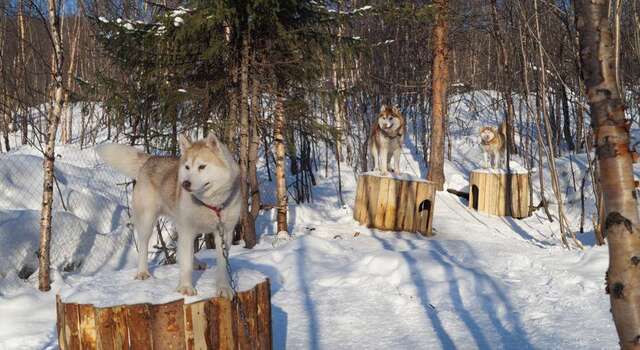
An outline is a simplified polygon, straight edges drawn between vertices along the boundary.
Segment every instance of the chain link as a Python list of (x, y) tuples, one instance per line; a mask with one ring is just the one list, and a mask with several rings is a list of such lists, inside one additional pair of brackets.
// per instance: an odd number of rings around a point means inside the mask
[(222, 247), (223, 256), (226, 262), (227, 272), (229, 280), (230, 285), (233, 293), (233, 298), (232, 300), (234, 304), (239, 310), (244, 332), (245, 334), (245, 338), (249, 340), (250, 348), (252, 349), (256, 348), (253, 345), (254, 339), (250, 335), (249, 327), (247, 318), (238, 296), (238, 287), (235, 280), (234, 280), (229, 259), (229, 251), (230, 247), (228, 247), (226, 241), (224, 237), (224, 228), (222, 222), (219, 222), (217, 226), (218, 234), (219, 235)]

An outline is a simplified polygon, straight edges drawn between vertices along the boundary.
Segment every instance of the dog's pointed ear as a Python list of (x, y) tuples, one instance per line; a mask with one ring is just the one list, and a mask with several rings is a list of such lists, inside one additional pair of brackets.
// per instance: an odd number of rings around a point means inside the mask
[(392, 108), (392, 112), (397, 115), (401, 115), (400, 111), (399, 110), (396, 106), (393, 106)]
[(218, 146), (219, 141), (215, 134), (213, 132), (209, 132), (206, 138), (206, 143), (209, 147), (213, 148), (217, 148)]
[(184, 134), (181, 134), (179, 137), (179, 146), (181, 153), (184, 153), (192, 144), (192, 142), (189, 137)]
[(385, 112), (387, 108), (388, 108), (386, 104), (382, 104), (380, 109), (380, 113), (381, 113)]

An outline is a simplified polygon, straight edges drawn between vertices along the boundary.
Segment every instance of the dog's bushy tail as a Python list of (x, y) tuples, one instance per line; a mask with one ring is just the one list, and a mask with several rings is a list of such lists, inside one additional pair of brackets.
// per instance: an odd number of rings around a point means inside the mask
[(96, 152), (105, 163), (127, 176), (134, 179), (137, 178), (139, 171), (144, 164), (151, 156), (133, 147), (119, 144), (105, 144), (96, 147)]
[(507, 133), (507, 122), (505, 119), (500, 125), (499, 130), (498, 128), (499, 133), (506, 137)]

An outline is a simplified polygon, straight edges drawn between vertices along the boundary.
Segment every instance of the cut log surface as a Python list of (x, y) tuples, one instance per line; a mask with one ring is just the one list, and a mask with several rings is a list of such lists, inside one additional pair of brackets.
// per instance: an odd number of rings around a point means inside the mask
[(384, 176), (374, 172), (359, 174), (356, 196), (353, 213), (355, 220), (367, 227), (390, 231), (404, 231), (418, 233), (428, 236), (432, 236), (432, 227), (436, 188), (435, 183), (405, 174)]
[(524, 218), (529, 216), (529, 199), (530, 193), (528, 175), (525, 169), (511, 172), (511, 185), (509, 191), (507, 172), (501, 169), (478, 169), (472, 171), (469, 178), (469, 207), (484, 213), (500, 216), (510, 216), (516, 218)]
[(57, 329), (60, 349), (258, 349), (272, 349), (270, 289), (269, 280), (256, 271), (242, 269), (233, 275), (238, 284), (238, 297), (232, 301), (221, 297), (214, 297), (216, 289), (213, 276), (213, 269), (205, 271), (199, 278), (195, 278), (198, 296), (184, 297), (174, 291), (177, 279), (169, 278), (178, 267), (160, 267), (151, 273), (157, 277), (142, 281), (133, 280), (133, 270), (119, 271), (112, 274), (99, 273), (91, 283), (63, 288), (57, 298)]

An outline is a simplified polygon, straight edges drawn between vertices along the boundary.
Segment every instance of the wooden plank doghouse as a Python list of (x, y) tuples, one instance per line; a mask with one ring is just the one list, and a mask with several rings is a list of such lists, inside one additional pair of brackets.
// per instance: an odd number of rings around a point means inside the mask
[(524, 170), (512, 171), (511, 176), (511, 191), (508, 190), (508, 176), (505, 170), (487, 169), (476, 169), (471, 172), (469, 179), (469, 207), (475, 210), (489, 214), (500, 216), (510, 216), (514, 218), (524, 218), (529, 216), (529, 209), (530, 191), (528, 177), (528, 173)]
[(57, 327), (59, 348), (63, 350), (90, 349), (242, 349), (252, 350), (272, 348), (270, 289), (269, 279), (265, 279), (250, 289), (238, 292), (237, 298), (232, 301), (223, 297), (208, 298), (187, 304), (184, 299), (158, 304), (149, 303), (100, 307), (89, 304), (66, 302), (58, 295), (56, 299), (57, 305)]
[(355, 220), (368, 227), (392, 231), (404, 231), (418, 233), (427, 236), (432, 236), (432, 226), (436, 188), (435, 183), (417, 178), (404, 178), (378, 175), (366, 173), (359, 175), (353, 216)]

